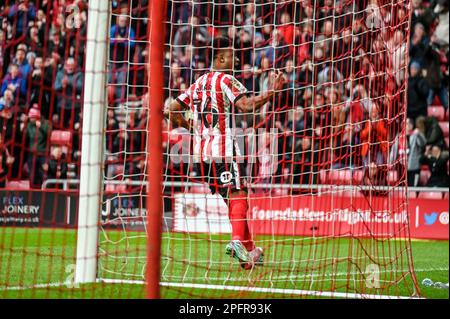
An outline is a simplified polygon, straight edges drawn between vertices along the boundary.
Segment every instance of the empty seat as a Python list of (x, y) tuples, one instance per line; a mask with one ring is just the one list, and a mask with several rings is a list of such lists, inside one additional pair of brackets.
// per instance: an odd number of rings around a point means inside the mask
[(353, 190), (342, 190), (336, 191), (334, 192), (334, 196), (338, 196), (354, 198), (358, 198), (363, 197), (363, 195), (359, 189), (355, 189)]
[(52, 147), (52, 148), (56, 146), (60, 146), (63, 152), (63, 153), (68, 154), (69, 152), (72, 148), (72, 133), (69, 131), (56, 130), (51, 132), (50, 143)]
[(420, 185), (425, 186), (428, 182), (429, 179), (431, 175), (431, 172), (428, 170), (421, 170), (420, 173)]
[(209, 194), (210, 192), (210, 191), (209, 187), (205, 184), (197, 184), (199, 185), (194, 185), (190, 187), (190, 193), (199, 194)]
[(445, 119), (445, 111), (444, 107), (440, 106), (429, 106), (428, 109), (428, 116), (432, 116), (437, 118), (439, 122), (440, 121), (444, 121)]
[(30, 188), (30, 184), (29, 180), (21, 180), (19, 181), (10, 181), (6, 183), (6, 188), (9, 189), (28, 189)]
[(444, 134), (444, 137), (449, 137), (449, 122), (439, 122), (439, 124)]
[(447, 200), (449, 199), (449, 192), (445, 192), (444, 195), (444, 197), (443, 198)]
[(353, 174), (352, 179), (353, 177), (353, 183), (357, 185), (361, 184), (363, 180), (364, 175), (364, 171), (362, 170), (353, 170)]
[(394, 185), (398, 184), (399, 180), (398, 176), (398, 172), (396, 171), (389, 171), (388, 173), (387, 180), (389, 185)]
[(426, 192), (420, 192), (418, 198), (425, 199), (437, 199), (441, 200), (443, 198), (443, 194), (440, 192), (431, 192), (424, 191)]
[(273, 189), (271, 193), (273, 195), (271, 196), (277, 197), (289, 195), (289, 189), (285, 188), (275, 188), (277, 189)]
[(52, 130), (50, 141), (52, 145), (71, 146), (72, 144), (72, 134), (70, 131), (54, 130), (53, 132)]
[(321, 183), (323, 184), (327, 184), (328, 182), (328, 172), (325, 170), (321, 170), (319, 174), (319, 178)]
[(357, 185), (361, 184), (364, 175), (364, 171), (362, 170), (342, 169), (337, 170), (332, 170), (328, 171), (324, 170), (320, 171), (319, 175), (320, 177), (320, 181), (322, 184), (343, 185)]
[(417, 198), (417, 192), (413, 191), (409, 191), (409, 192), (408, 194), (410, 199), (413, 199)]
[(331, 170), (329, 173), (329, 182), (332, 184), (336, 185), (351, 184), (352, 180), (352, 171), (350, 170)]

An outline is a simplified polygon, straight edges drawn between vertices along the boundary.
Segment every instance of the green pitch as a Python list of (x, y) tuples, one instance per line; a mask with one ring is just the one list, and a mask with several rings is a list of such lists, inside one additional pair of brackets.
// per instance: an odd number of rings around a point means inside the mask
[[(411, 279), (407, 269), (407, 248), (403, 242), (375, 242), (371, 240), (363, 240), (286, 237), (268, 237), (261, 236), (257, 238), (259, 244), (265, 248), (265, 265), (250, 272), (241, 269), (237, 263), (224, 254), (224, 248), (229, 236), (194, 235), (165, 233), (163, 239), (161, 269), (163, 285), (162, 296), (168, 298), (311, 298), (315, 296), (273, 292), (279, 289), (290, 289), (298, 291), (363, 291), (369, 294), (410, 295)], [(17, 228), (0, 228), (0, 298), (144, 298), (144, 285), (137, 283), (143, 279), (146, 246), (144, 233), (112, 231), (100, 235), (99, 277), (107, 279), (126, 279), (136, 283), (110, 283), (106, 282), (70, 287), (74, 270), (76, 246), (76, 232), (72, 230)], [(414, 265), (419, 284), (425, 277), (437, 281), (448, 283), (449, 246), (448, 241), (412, 241), (412, 249)], [(381, 291), (375, 287), (368, 289), (363, 287), (366, 283), (365, 271), (369, 260), (360, 256), (369, 256), (372, 261), (380, 265), (379, 281), (392, 283)], [(449, 298), (448, 290), (424, 287), (420, 284), (422, 296), (428, 298)], [(404, 271), (406, 277), (399, 281), (393, 280), (393, 270)], [(252, 287), (256, 290), (251, 293), (228, 289), (235, 287)], [(182, 287), (180, 283), (192, 283), (200, 286)]]

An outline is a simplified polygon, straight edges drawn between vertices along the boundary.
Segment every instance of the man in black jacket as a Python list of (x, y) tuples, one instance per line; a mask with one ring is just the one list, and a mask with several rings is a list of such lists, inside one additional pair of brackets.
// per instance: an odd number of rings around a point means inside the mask
[(429, 92), (429, 86), (426, 80), (422, 77), (420, 64), (417, 62), (412, 62), (410, 66), (410, 75), (408, 81), (408, 96), (407, 117), (412, 119), (415, 123), (415, 119), (420, 116), (427, 116), (427, 99)]
[(430, 171), (431, 171), (431, 175), (428, 181), (426, 186), (431, 187), (449, 187), (449, 176), (447, 170), (447, 163), (449, 159), (449, 154), (447, 151), (443, 151), (438, 145), (433, 145), (429, 150), (420, 160), (421, 164), (428, 166)]

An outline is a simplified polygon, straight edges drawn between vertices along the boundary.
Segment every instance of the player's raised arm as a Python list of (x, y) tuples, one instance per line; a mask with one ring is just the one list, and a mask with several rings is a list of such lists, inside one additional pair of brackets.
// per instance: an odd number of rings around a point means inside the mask
[(277, 70), (277, 73), (273, 75), (273, 80), (272, 78), (271, 84), (268, 90), (259, 95), (250, 96), (250, 97), (244, 95), (240, 98), (236, 100), (235, 105), (237, 108), (244, 112), (249, 112), (257, 110), (272, 99), (277, 92), (283, 88), (284, 82), (284, 78), (282, 72)]

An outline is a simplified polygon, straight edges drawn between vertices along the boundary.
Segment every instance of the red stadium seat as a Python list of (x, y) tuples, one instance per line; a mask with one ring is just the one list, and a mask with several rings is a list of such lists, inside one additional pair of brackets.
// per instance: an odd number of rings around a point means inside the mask
[(425, 186), (428, 182), (429, 179), (431, 175), (431, 172), (428, 170), (421, 170), (420, 173), (420, 185)]
[(353, 183), (357, 185), (362, 183), (364, 175), (364, 171), (362, 170), (353, 170)]
[(440, 192), (433, 192), (429, 191), (431, 192), (420, 192), (418, 196), (418, 198), (425, 199), (436, 199), (441, 200), (443, 198), (443, 194)]
[(52, 145), (56, 145), (72, 147), (72, 133), (69, 131), (54, 130), (56, 131), (52, 131), (50, 141)]
[(52, 131), (50, 139), (50, 143), (52, 148), (56, 146), (60, 146), (62, 150), (63, 153), (68, 154), (69, 154), (69, 152), (72, 148), (72, 133), (69, 131), (54, 130), (56, 131)]
[(290, 190), (286, 188), (276, 188), (278, 189), (273, 189), (271, 193), (273, 195), (271, 196), (277, 197), (289, 195)]
[(398, 174), (398, 172), (396, 171), (389, 171), (388, 173), (387, 180), (389, 185), (397, 185), (399, 181)]
[(22, 180), (20, 181), (10, 181), (6, 183), (6, 188), (9, 189), (28, 189), (30, 188), (30, 184), (29, 180)]
[(358, 198), (363, 197), (362, 193), (357, 189), (353, 189), (355, 190), (346, 190), (334, 192), (334, 196), (340, 196), (345, 197)]
[(436, 106), (442, 106), (442, 104), (438, 96), (436, 94), (432, 102), (432, 104)]
[(329, 174), (329, 181), (331, 184), (340, 185), (351, 184), (352, 178), (352, 171), (350, 170), (331, 170)]
[(319, 178), (321, 183), (323, 184), (327, 184), (329, 180), (328, 179), (328, 172), (325, 170), (321, 170), (319, 174)]
[(113, 184), (106, 184), (105, 188), (105, 192), (107, 193), (111, 193), (115, 192), (115, 185)]
[(190, 187), (190, 193), (197, 194), (209, 194), (210, 192), (210, 191), (209, 187), (205, 184), (199, 184)]
[(449, 122), (439, 122), (439, 124), (444, 134), (444, 137), (449, 137)]
[(445, 119), (445, 109), (441, 106), (429, 106), (428, 109), (428, 116), (432, 116), (437, 118), (439, 122), (440, 121), (444, 121)]
[(445, 192), (444, 195), (444, 197), (443, 198), (448, 200), (449, 198), (449, 192)]
[(363, 179), (364, 174), (363, 170), (340, 169), (338, 170), (333, 170), (327, 171), (323, 170), (319, 172), (320, 177), (320, 181), (322, 184), (345, 185), (357, 185), (361, 183)]
[(417, 197), (417, 192), (415, 191), (409, 191), (409, 194), (408, 195), (410, 199), (416, 199)]

